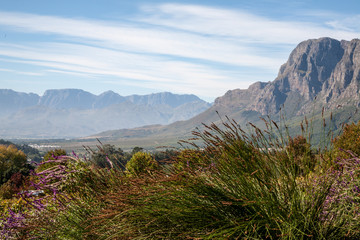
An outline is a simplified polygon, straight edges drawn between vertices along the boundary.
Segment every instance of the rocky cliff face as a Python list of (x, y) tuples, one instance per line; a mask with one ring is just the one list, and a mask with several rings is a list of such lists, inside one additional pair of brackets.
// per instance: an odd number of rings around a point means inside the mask
[(282, 106), (289, 110), (288, 115), (299, 115), (313, 111), (314, 102), (319, 106), (323, 106), (328, 109), (334, 109), (340, 104), (350, 104), (359, 105), (360, 101), (360, 93), (359, 89), (360, 79), (360, 40), (356, 39), (349, 41), (340, 41), (329, 38), (321, 38), (319, 39), (313, 39), (302, 42), (292, 51), (287, 62), (281, 66), (277, 78), (272, 82), (264, 83), (258, 82), (253, 84), (246, 90), (235, 90), (229, 91), (222, 97), (216, 99), (215, 106), (227, 105), (248, 111), (255, 111), (263, 115), (272, 114), (276, 114)]

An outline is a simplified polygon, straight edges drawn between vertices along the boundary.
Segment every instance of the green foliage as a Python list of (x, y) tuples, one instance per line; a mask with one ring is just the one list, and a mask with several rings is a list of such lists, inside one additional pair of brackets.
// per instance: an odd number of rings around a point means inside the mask
[(153, 153), (155, 160), (161, 164), (168, 164), (173, 161), (174, 158), (178, 155), (178, 151), (177, 151), (173, 149), (167, 149), (164, 151), (156, 151)]
[(32, 167), (27, 164), (27, 158), (25, 154), (21, 151), (17, 149), (14, 145), (4, 146), (6, 145), (0, 145), (0, 185), (6, 182), (10, 179), (12, 175), (18, 172), (19, 172), (25, 175), (28, 175), (31, 168)]
[[(103, 198), (110, 201), (111, 214), (107, 214), (107, 209), (92, 224), (95, 236), (110, 239), (128, 238), (153, 239), (182, 239), (186, 238), (213, 239), (276, 239), (280, 238), (295, 239), (313, 238), (318, 239), (336, 239), (346, 235), (343, 224), (348, 220), (343, 212), (334, 209), (336, 220), (325, 221), (327, 214), (326, 201), (335, 178), (322, 178), (314, 182), (313, 166), (317, 163), (309, 146), (302, 137), (292, 138), (289, 142), (279, 139), (274, 139), (269, 143), (270, 137), (255, 127), (254, 134), (248, 136), (234, 123), (224, 123), (225, 131), (215, 125), (207, 126), (207, 131), (194, 133), (202, 140), (203, 147), (193, 150), (186, 149), (180, 152), (171, 175), (160, 172), (150, 178), (134, 178), (130, 185), (117, 187)], [(279, 153), (287, 153), (285, 162)], [(95, 228), (100, 223), (103, 227)]]
[(151, 155), (152, 154), (141, 152), (136, 152), (132, 157), (128, 163), (126, 165), (126, 171), (127, 175), (132, 176), (139, 176), (145, 174), (151, 174), (155, 171), (159, 169), (159, 165), (156, 161)]
[(55, 149), (47, 152), (44, 156), (40, 166), (35, 170), (39, 172), (40, 172), (50, 168), (57, 165), (59, 164), (55, 162), (53, 162), (53, 160), (57, 160), (59, 157), (66, 156), (67, 154), (65, 150), (61, 149)]
[(345, 158), (350, 156), (351, 155), (347, 153), (342, 150), (348, 151), (352, 151), (351, 152), (358, 156), (360, 156), (360, 120), (357, 124), (353, 123), (349, 124), (346, 124), (343, 130), (343, 133), (339, 136), (333, 140), (335, 157), (336, 156), (337, 157)]
[(9, 141), (6, 141), (2, 139), (0, 139), (0, 144), (3, 145), (9, 146), (10, 145), (15, 145), (18, 150), (20, 150), (26, 154), (28, 159), (31, 159), (32, 161), (39, 162), (41, 161), (41, 156), (40, 151), (26, 144), (15, 144)]
[(142, 149), (144, 148), (140, 147), (137, 146), (133, 148), (131, 154), (133, 155), (138, 152), (142, 152), (144, 150)]
[(194, 149), (185, 149), (177, 153), (173, 164), (165, 167), (160, 167), (152, 155), (140, 151), (135, 153), (127, 164), (125, 172), (118, 168), (99, 168), (88, 162), (73, 158), (67, 157), (55, 162), (60, 165), (37, 174), (39, 178), (35, 183), (44, 183), (43, 187), (56, 187), (55, 191), (46, 191), (45, 202), (46, 208), (39, 212), (33, 210), (26, 221), (24, 238), (53, 239), (359, 239), (360, 233), (360, 158), (343, 159), (338, 163), (340, 167), (330, 166), (322, 162), (321, 155), (316, 155), (305, 138), (300, 136), (293, 138), (280, 132), (280, 128), (273, 122), (266, 122), (267, 130), (261, 130), (254, 125), (250, 134), (245, 133), (236, 122), (230, 120), (220, 125), (204, 126), (206, 130), (194, 132), (196, 142), (188, 142)]
[(12, 185), (10, 181), (7, 181), (6, 183), (0, 186), (0, 200), (3, 199), (11, 199), (14, 193), (14, 191)]
[(173, 165), (174, 168), (179, 171), (189, 170), (191, 169), (195, 170), (205, 166), (209, 164), (207, 163), (204, 164), (204, 156), (205, 156), (203, 151), (195, 149), (185, 149), (181, 151), (178, 154), (175, 159), (175, 163)]
[(116, 149), (114, 145), (106, 144), (105, 144), (98, 147), (98, 151), (92, 151), (91, 160), (95, 165), (101, 168), (107, 168), (118, 167), (122, 169), (124, 169), (128, 156), (121, 148)]
[(53, 160), (57, 159), (57, 157), (64, 156), (68, 155), (67, 154), (65, 150), (61, 149), (53, 149), (55, 150), (51, 150), (47, 152), (44, 156), (44, 161)]
[(295, 171), (296, 175), (305, 175), (309, 173), (309, 172), (313, 170), (316, 164), (316, 158), (311, 146), (307, 141), (305, 137), (300, 135), (293, 138), (289, 137), (289, 141), (286, 147), (283, 151), (278, 151), (275, 156), (280, 160), (285, 162), (286, 166), (294, 171)]

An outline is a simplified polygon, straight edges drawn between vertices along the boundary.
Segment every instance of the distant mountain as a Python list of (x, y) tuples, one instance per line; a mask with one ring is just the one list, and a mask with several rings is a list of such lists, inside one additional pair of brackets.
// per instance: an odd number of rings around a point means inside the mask
[(40, 98), (38, 95), (31, 93), (24, 93), (16, 92), (12, 90), (8, 89), (0, 89), (0, 117), (17, 111), (37, 104)]
[(0, 104), (1, 108), (0, 119), (0, 137), (7, 138), (13, 137), (22, 138), (30, 138), (37, 137), (46, 138), (77, 137), (89, 135), (101, 131), (119, 128), (130, 128), (153, 124), (168, 124), (175, 121), (188, 119), (204, 111), (210, 107), (210, 104), (200, 99), (194, 95), (179, 95), (166, 92), (147, 95), (135, 95), (123, 97), (112, 91), (108, 91), (99, 95), (95, 95), (80, 89), (60, 89), (58, 90), (47, 90), (42, 97), (35, 94), (18, 93), (12, 90), (0, 90)]
[(71, 108), (80, 109), (93, 109), (93, 104), (96, 99), (96, 95), (90, 93), (79, 89), (58, 89), (56, 90), (49, 90), (45, 91), (44, 95), (40, 99), (38, 105), (45, 106), (52, 108), (59, 109), (73, 109)]
[(126, 97), (127, 100), (136, 104), (143, 104), (152, 106), (161, 105), (168, 105), (175, 108), (187, 103), (199, 101), (199, 99), (197, 96), (193, 95), (186, 94), (182, 95), (176, 95), (169, 92), (164, 92), (162, 93), (153, 94), (147, 95), (133, 95)]
[(95, 101), (92, 103), (92, 107), (96, 109), (99, 108), (103, 108), (107, 107), (111, 105), (118, 104), (126, 101), (126, 97), (121, 96), (118, 94), (112, 91), (108, 91), (106, 92), (105, 92), (96, 97)]
[(175, 135), (184, 136), (203, 123), (219, 122), (219, 115), (223, 117), (227, 116), (231, 119), (235, 119), (243, 128), (249, 122), (261, 125), (260, 118), (268, 115), (278, 121), (280, 113), (287, 118), (289, 125), (297, 123), (306, 115), (314, 116), (314, 120), (319, 121), (323, 106), (327, 115), (333, 112), (333, 121), (335, 125), (346, 121), (350, 115), (354, 121), (360, 120), (360, 114), (353, 111), (360, 106), (360, 39), (349, 41), (340, 41), (329, 38), (321, 38), (308, 40), (300, 43), (291, 53), (287, 62), (281, 66), (277, 78), (271, 82), (256, 82), (247, 89), (237, 89), (228, 91), (225, 95), (216, 99), (212, 107), (189, 120), (178, 122), (165, 126), (152, 126), (148, 129), (144, 128), (125, 130), (107, 131), (94, 136), (98, 137), (116, 139), (120, 140), (128, 137), (139, 138), (148, 137), (162, 139), (167, 136), (173, 139)]

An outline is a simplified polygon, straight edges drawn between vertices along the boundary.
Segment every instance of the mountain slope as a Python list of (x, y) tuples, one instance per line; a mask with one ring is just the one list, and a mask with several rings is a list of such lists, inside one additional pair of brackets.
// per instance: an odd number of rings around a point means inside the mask
[[(234, 119), (243, 127), (249, 122), (261, 125), (259, 117), (268, 115), (277, 120), (280, 114), (285, 115), (289, 121), (290, 125), (302, 118), (305, 114), (312, 115), (318, 120), (323, 107), (328, 112), (333, 111), (335, 120), (339, 123), (346, 120), (352, 110), (360, 106), (360, 39), (349, 41), (340, 41), (329, 38), (321, 38), (308, 40), (300, 43), (291, 53), (287, 62), (281, 66), (277, 78), (271, 82), (258, 82), (253, 84), (247, 89), (237, 89), (229, 91), (223, 96), (216, 99), (214, 104), (211, 108), (189, 120), (175, 123), (165, 126), (148, 127), (152, 131), (147, 131), (146, 128), (126, 130), (109, 131), (104, 133), (97, 134), (96, 137), (100, 137), (119, 140), (125, 137), (148, 137), (157, 138), (177, 134), (181, 137), (189, 133), (203, 123), (220, 122), (219, 116)], [(354, 114), (353, 120), (360, 119), (359, 114)]]

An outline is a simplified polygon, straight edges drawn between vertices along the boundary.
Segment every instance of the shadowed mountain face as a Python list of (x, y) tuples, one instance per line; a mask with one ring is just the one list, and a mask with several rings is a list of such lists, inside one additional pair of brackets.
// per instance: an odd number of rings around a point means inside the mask
[(137, 95), (124, 97), (114, 92), (110, 91), (97, 95), (78, 89), (47, 90), (42, 97), (35, 94), (20, 93), (10, 90), (0, 90), (0, 119), (1, 123), (0, 130), (0, 137), (6, 138), (15, 137), (22, 138), (43, 137), (48, 138), (77, 137), (84, 136), (111, 129), (126, 128), (130, 128), (153, 124), (168, 124), (175, 121), (188, 119), (204, 111), (210, 107), (210, 104), (193, 95), (178, 95), (167, 92), (141, 96)]
[(266, 83), (257, 82), (245, 90), (238, 89), (227, 92), (224, 96), (216, 99), (213, 109), (223, 105), (237, 107), (242, 111), (254, 111), (262, 115), (273, 115), (278, 113), (281, 106), (284, 106), (287, 116), (290, 117), (308, 113), (314, 110), (314, 105), (324, 107), (329, 110), (336, 108), (340, 104), (347, 104), (359, 105), (360, 61), (360, 40), (356, 39), (350, 41), (339, 41), (328, 38), (322, 38), (320, 39), (308, 40), (301, 43), (293, 50), (287, 62), (281, 66), (278, 76), (274, 81)]
[[(229, 91), (223, 96), (216, 99), (214, 105), (204, 112), (185, 122), (178, 122), (152, 130), (148, 136), (162, 136), (180, 133), (179, 128), (184, 135), (203, 123), (218, 122), (219, 118), (218, 114), (223, 117), (227, 115), (230, 119), (234, 119), (243, 126), (250, 121), (256, 124), (260, 123), (259, 117), (269, 115), (274, 119), (278, 119), (280, 112), (289, 120), (299, 118), (305, 114), (314, 113), (321, 113), (323, 107), (328, 112), (333, 111), (340, 116), (348, 113), (349, 109), (360, 107), (360, 39), (349, 41), (340, 41), (329, 38), (321, 38), (308, 40), (300, 43), (291, 53), (287, 62), (281, 66), (277, 78), (271, 82), (256, 82), (247, 89), (237, 89)], [(123, 130), (97, 134), (98, 137), (122, 138), (125, 134)], [(144, 128), (141, 128), (138, 135), (137, 130), (125, 131), (128, 136), (143, 136)], [(358, 113), (354, 120), (359, 119)]]

